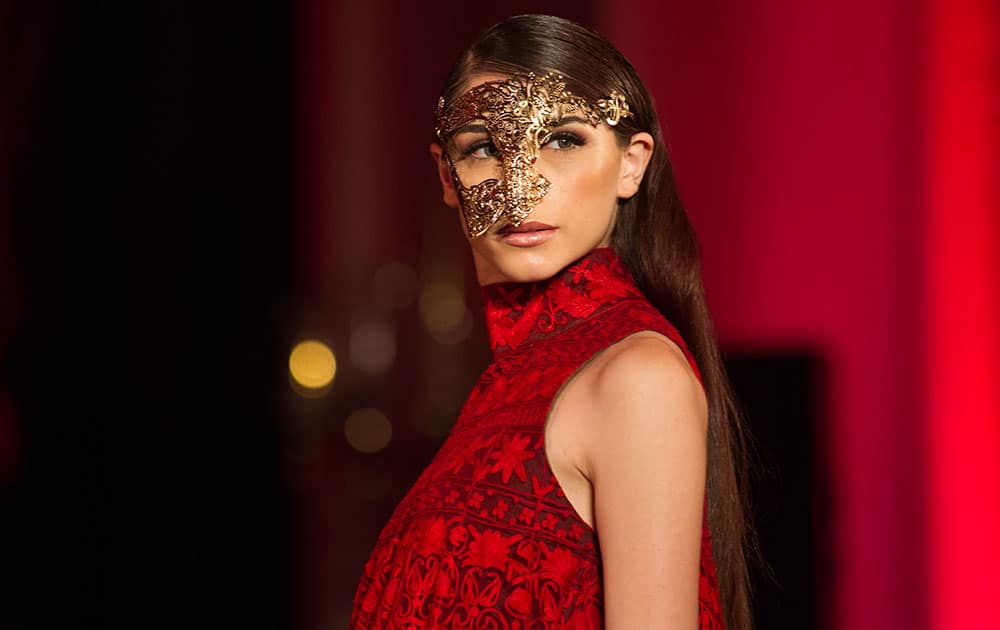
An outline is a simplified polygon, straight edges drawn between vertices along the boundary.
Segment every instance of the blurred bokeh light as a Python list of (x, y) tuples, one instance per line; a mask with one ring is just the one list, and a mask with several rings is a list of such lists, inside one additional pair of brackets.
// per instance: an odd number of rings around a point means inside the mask
[(289, 372), (295, 383), (308, 392), (318, 393), (324, 391), (332, 382), (336, 372), (337, 363), (333, 351), (323, 342), (316, 340), (305, 340), (295, 345), (289, 356)]
[(434, 282), (427, 285), (421, 293), (419, 301), (419, 309), (421, 318), (431, 335), (439, 342), (449, 345), (459, 343), (467, 337), (472, 327), (471, 313), (466, 305), (462, 291), (454, 285), (444, 282)]
[(396, 355), (396, 343), (395, 332), (392, 321), (383, 315), (367, 313), (358, 317), (352, 325), (349, 342), (349, 351), (352, 364), (362, 371), (368, 373), (375, 374), (385, 372), (392, 364)]
[(356, 450), (363, 453), (374, 453), (380, 451), (386, 447), (392, 437), (392, 426), (387, 417), (380, 411), (374, 408), (362, 408), (351, 413), (345, 421), (344, 428), (345, 436), (349, 444)]

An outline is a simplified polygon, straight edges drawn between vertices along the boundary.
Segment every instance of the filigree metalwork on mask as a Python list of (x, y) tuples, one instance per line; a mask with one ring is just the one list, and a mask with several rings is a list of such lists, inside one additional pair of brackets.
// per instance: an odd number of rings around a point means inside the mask
[[(443, 97), (439, 99), (435, 119), (435, 132), (442, 146), (457, 190), (463, 215), (471, 238), (480, 237), (499, 221), (504, 220), (514, 226), (519, 226), (550, 189), (552, 183), (535, 169), (540, 150), (549, 140), (552, 129), (568, 116), (576, 114), (595, 127), (603, 122), (615, 127), (623, 117), (633, 116), (623, 96), (616, 91), (594, 104), (567, 91), (563, 77), (550, 73), (538, 78), (529, 72), (525, 75), (515, 75), (505, 80), (483, 83), (466, 92), (447, 109)], [(474, 121), (482, 121), (500, 157), (500, 177), (488, 179), (468, 187), (461, 181), (455, 162), (447, 151), (449, 137), (462, 127)]]
[(606, 123), (611, 126), (616, 126), (622, 118), (632, 116), (630, 109), (623, 95), (613, 90), (609, 99), (601, 99), (597, 101), (597, 107), (601, 112)]

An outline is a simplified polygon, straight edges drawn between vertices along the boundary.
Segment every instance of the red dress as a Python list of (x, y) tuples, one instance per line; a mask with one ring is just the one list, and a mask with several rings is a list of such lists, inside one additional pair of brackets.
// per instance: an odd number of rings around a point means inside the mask
[[(602, 572), (598, 536), (566, 499), (548, 463), (543, 447), (545, 420), (554, 395), (567, 378), (594, 353), (639, 330), (656, 330), (679, 344), (700, 379), (694, 360), (675, 328), (647, 301), (612, 248), (597, 248), (546, 281), (531, 283), (496, 283), (481, 288), (494, 358), (472, 391), (445, 443), (392, 514), (367, 562), (354, 601), (350, 629), (424, 629), (453, 628), (523, 630), (603, 628)], [(700, 628), (724, 629), (707, 521), (703, 519), (700, 583)]]

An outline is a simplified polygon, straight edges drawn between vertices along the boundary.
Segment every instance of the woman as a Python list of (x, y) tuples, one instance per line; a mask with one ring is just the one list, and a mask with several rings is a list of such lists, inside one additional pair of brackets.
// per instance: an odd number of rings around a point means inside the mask
[(603, 38), (570, 21), (548, 16), (515, 16), (490, 28), (460, 56), (446, 81), (436, 110), (433, 154), (446, 204), (457, 211), (469, 242), (481, 288), (494, 358), (464, 405), (448, 439), (383, 528), (356, 595), (351, 628), (748, 628), (750, 624), (744, 550), (743, 434), (713, 336), (701, 282), (697, 243), (677, 193), (652, 101), (630, 63)]

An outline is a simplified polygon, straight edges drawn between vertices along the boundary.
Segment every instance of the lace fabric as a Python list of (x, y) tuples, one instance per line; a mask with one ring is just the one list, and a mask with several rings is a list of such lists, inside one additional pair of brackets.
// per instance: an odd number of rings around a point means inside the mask
[[(603, 627), (602, 571), (598, 536), (567, 499), (550, 466), (544, 450), (544, 424), (553, 399), (560, 386), (595, 353), (636, 331), (654, 330), (677, 342), (700, 379), (697, 365), (675, 328), (647, 301), (612, 248), (596, 248), (552, 278), (536, 283), (497, 283), (481, 287), (493, 358), (467, 399), (448, 438), (393, 513), (378, 538), (355, 595), (350, 629), (355, 630), (381, 628), (484, 628), (512, 630)], [(699, 595), (700, 627), (707, 630), (724, 629), (707, 519), (703, 518)]]

